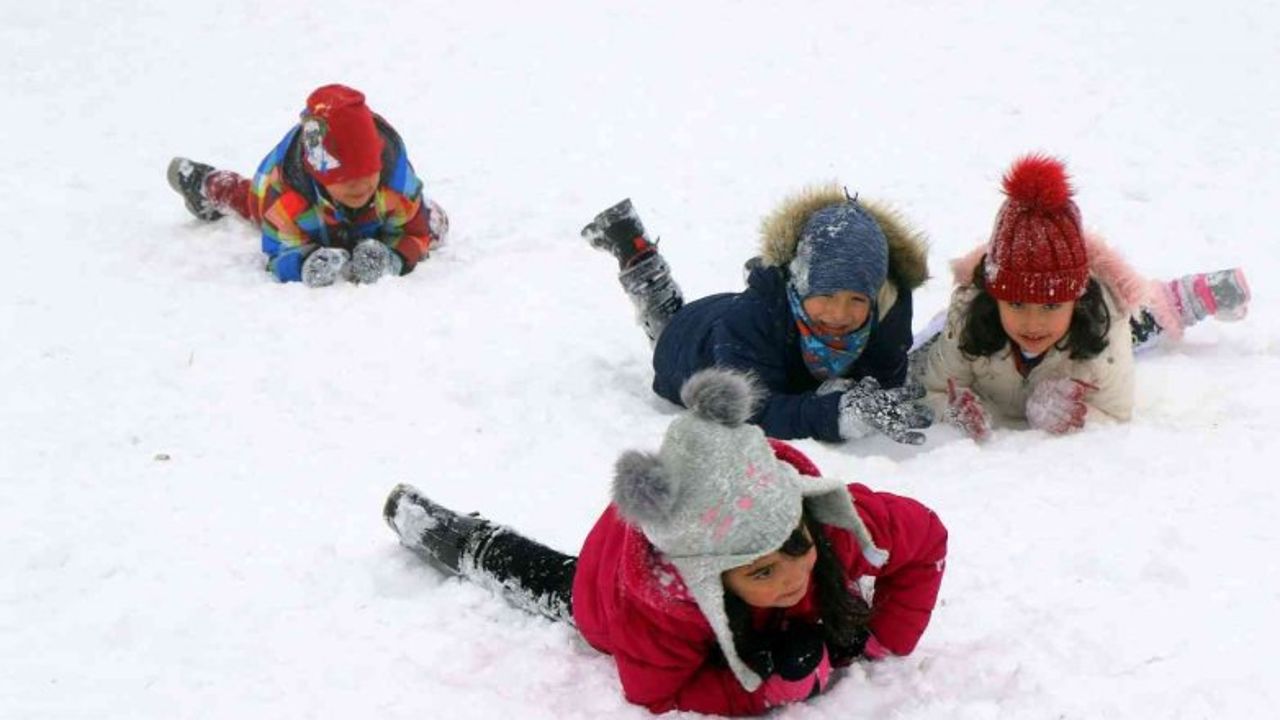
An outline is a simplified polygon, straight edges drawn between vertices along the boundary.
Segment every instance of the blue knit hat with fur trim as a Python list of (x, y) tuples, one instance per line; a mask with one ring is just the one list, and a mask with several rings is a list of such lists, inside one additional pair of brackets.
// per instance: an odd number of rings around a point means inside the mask
[(853, 198), (845, 202), (823, 208), (811, 214), (800, 235), (795, 255), (789, 266), (791, 284), (802, 298), (818, 295), (828, 295), (844, 290), (854, 291), (874, 299), (885, 281), (888, 269), (888, 245), (884, 233), (873, 217)]

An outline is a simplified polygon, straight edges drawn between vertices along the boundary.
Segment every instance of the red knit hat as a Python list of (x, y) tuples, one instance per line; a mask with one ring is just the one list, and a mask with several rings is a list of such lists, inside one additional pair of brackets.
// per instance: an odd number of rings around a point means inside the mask
[(332, 184), (380, 172), (383, 143), (374, 123), (373, 114), (366, 105), (364, 95), (357, 90), (338, 84), (319, 87), (308, 97), (305, 110), (302, 115), (303, 150), (304, 162), (309, 172), (323, 184)]
[(998, 214), (987, 252), (984, 267), (987, 292), (996, 299), (1011, 302), (1046, 304), (1071, 301), (1079, 298), (1086, 290), (1089, 273), (1088, 257), (1082, 235), (1080, 212), (1071, 198), (1073, 193), (1064, 166), (1059, 160), (1041, 155), (1028, 155), (1017, 160), (1003, 179), (1003, 190), (1007, 197)]

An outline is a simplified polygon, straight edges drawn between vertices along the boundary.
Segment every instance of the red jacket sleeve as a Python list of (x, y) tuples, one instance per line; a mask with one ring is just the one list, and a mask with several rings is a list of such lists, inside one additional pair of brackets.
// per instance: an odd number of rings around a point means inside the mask
[(680, 710), (731, 716), (762, 714), (766, 709), (762, 693), (745, 691), (729, 667), (718, 661), (719, 651), (713, 636), (705, 623), (690, 623), (664, 618), (660, 628), (643, 613), (631, 614), (625, 634), (616, 634), (613, 654), (624, 694), (629, 702), (643, 706), (656, 713)]
[(416, 265), (427, 253), (435, 239), (431, 235), (428, 219), (429, 209), (423, 201), (420, 193), (415, 198), (407, 198), (389, 190), (386, 193), (387, 216), (384, 222), (381, 240), (392, 250), (400, 255), (402, 262), (401, 274), (406, 274), (412, 271)]
[(935, 605), (945, 566), (947, 531), (937, 516), (917, 501), (887, 493), (875, 492), (860, 484), (850, 484), (849, 488), (856, 507), (878, 545), (890, 552), (886, 566), (877, 569), (863, 563), (859, 554), (850, 573), (854, 576), (863, 574), (875, 576), (870, 629), (883, 645), (895, 654), (906, 655), (913, 650), (928, 624)]

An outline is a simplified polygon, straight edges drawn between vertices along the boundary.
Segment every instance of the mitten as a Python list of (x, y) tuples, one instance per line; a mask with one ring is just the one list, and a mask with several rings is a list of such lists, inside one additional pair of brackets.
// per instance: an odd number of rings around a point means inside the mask
[(954, 379), (948, 378), (948, 408), (945, 416), (948, 422), (958, 427), (970, 437), (981, 442), (989, 437), (991, 425), (990, 417), (977, 395), (969, 388), (957, 388)]
[(831, 672), (831, 664), (821, 631), (818, 627), (805, 623), (796, 623), (777, 635), (771, 647), (773, 674), (767, 678), (761, 688), (766, 704), (771, 707), (802, 701), (820, 693), (827, 687)]
[(873, 430), (884, 434), (899, 443), (922, 444), (925, 440), (924, 434), (912, 430), (927, 427), (932, 423), (932, 413), (928, 407), (914, 401), (924, 396), (924, 388), (917, 383), (911, 383), (899, 388), (883, 390), (875, 378), (867, 376), (843, 394), (839, 402), (839, 432), (844, 439), (853, 439), (867, 435)]
[(369, 238), (360, 241), (356, 244), (352, 252), (350, 271), (352, 281), (357, 283), (366, 284), (377, 282), (382, 276), (390, 274), (398, 275), (402, 264), (400, 257), (387, 246), (379, 240)]
[(864, 658), (873, 661), (878, 661), (893, 656), (893, 653), (887, 648), (873, 635), (869, 635), (863, 649), (862, 654)]
[(1060, 434), (1079, 429), (1083, 427), (1088, 408), (1082, 399), (1089, 390), (1097, 390), (1097, 387), (1086, 382), (1070, 378), (1054, 378), (1042, 382), (1033, 389), (1027, 400), (1025, 409), (1027, 420), (1032, 427), (1056, 434)]
[(302, 282), (311, 287), (324, 287), (332, 284), (343, 275), (350, 256), (346, 250), (338, 248), (321, 247), (314, 250), (307, 256), (302, 265), (301, 272)]

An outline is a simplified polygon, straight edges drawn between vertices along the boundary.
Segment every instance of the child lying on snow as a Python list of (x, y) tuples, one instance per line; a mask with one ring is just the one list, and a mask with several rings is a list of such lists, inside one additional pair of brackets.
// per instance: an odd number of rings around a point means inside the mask
[(310, 286), (327, 286), (344, 277), (358, 283), (373, 283), (386, 274), (407, 275), (448, 232), (448, 220), (441, 207), (424, 196), (423, 183), (415, 174), (399, 135), (384, 119), (368, 110), (362, 92), (340, 85), (326, 85), (312, 92), (299, 121), (261, 163), (252, 182), (236, 173), (182, 158), (173, 158), (167, 172), (169, 184), (184, 197), (187, 208), (200, 220), (212, 221), (231, 211), (260, 228), (268, 269), (279, 281), (302, 281)]
[[(879, 432), (898, 442), (917, 444), (925, 440), (920, 430), (932, 421), (927, 408), (914, 402), (925, 394), (920, 387), (905, 387), (912, 330), (912, 293), (927, 277), (925, 239), (887, 209), (849, 197), (838, 185), (812, 188), (783, 202), (763, 223), (761, 255), (748, 263), (747, 287), (742, 292), (715, 294), (686, 304), (663, 256), (649, 238), (629, 199), (600, 213), (581, 233), (593, 247), (610, 252), (619, 261), (619, 281), (636, 306), (639, 320), (653, 344), (654, 392), (679, 404), (681, 385), (697, 371), (714, 365), (754, 373), (767, 394), (751, 421), (760, 425), (770, 437), (845, 440)], [(839, 382), (844, 378), (859, 380), (857, 384)]]
[[(404, 484), (391, 491), (383, 516), (405, 545), (441, 568), (496, 589), (520, 607), (575, 624), (589, 644), (613, 656), (625, 698), (654, 712), (681, 710), (730, 715), (759, 714), (774, 706), (802, 701), (827, 689), (833, 667), (912, 652), (930, 620), (944, 569), (947, 533), (935, 514), (913, 500), (820, 476), (810, 461), (789, 445), (767, 439), (757, 426), (745, 424), (761, 392), (746, 375), (711, 368), (695, 375), (682, 387), (682, 401), (691, 411), (673, 421), (657, 454), (628, 451), (617, 461), (612, 503), (596, 523), (577, 558), (556, 552), (475, 515), (457, 515)], [(876, 579), (870, 606), (858, 593), (856, 580), (865, 575)]]
[(1166, 283), (1141, 278), (1099, 237), (1084, 230), (1062, 162), (1035, 154), (1017, 160), (1003, 180), (1006, 199), (999, 212), (990, 242), (954, 263), (956, 284), (943, 330), (923, 347), (923, 380), (932, 408), (975, 440), (988, 437), (995, 416), (1025, 420), (1033, 427), (1060, 434), (1103, 419), (1129, 420), (1133, 403), (1133, 348), (1162, 336), (1179, 337), (1185, 328), (1210, 315), (1225, 321), (1243, 318), (1251, 294), (1241, 269), (1189, 275)]

